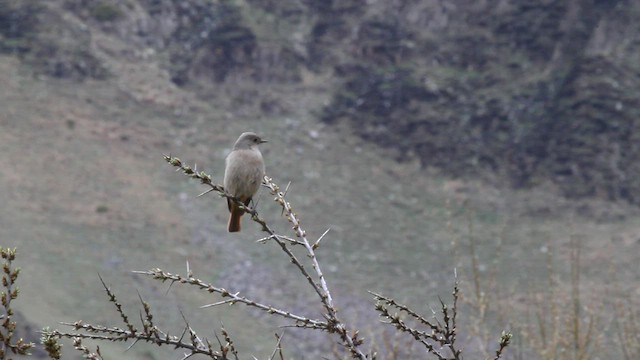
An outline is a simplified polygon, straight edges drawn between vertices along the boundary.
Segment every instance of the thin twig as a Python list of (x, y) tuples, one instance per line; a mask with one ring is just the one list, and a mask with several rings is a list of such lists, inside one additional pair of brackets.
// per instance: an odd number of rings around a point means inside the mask
[(284, 335), (284, 332), (282, 335), (278, 335), (276, 332), (275, 336), (277, 340), (274, 350), (271, 355), (271, 356), (267, 359), (272, 360), (274, 359), (276, 354), (280, 353), (282, 359), (282, 353), (281, 342)]
[(323, 321), (311, 319), (269, 306), (238, 295), (239, 293), (232, 293), (223, 288), (216, 287), (201, 280), (193, 277), (187, 278), (180, 275), (169, 273), (159, 269), (154, 269), (147, 271), (133, 271), (133, 273), (146, 275), (162, 281), (171, 281), (172, 283), (187, 284), (197, 287), (210, 293), (216, 293), (232, 301), (254, 307), (272, 314), (276, 314), (295, 321), (300, 324), (306, 327), (311, 327), (323, 329), (329, 325)]

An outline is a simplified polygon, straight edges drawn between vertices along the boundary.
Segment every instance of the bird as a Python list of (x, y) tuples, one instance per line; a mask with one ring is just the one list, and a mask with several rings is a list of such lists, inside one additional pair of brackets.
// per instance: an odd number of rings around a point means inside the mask
[[(253, 197), (258, 191), (265, 173), (265, 166), (263, 157), (258, 147), (258, 145), (268, 142), (252, 132), (243, 132), (236, 141), (231, 152), (227, 156), (225, 161), (224, 186), (225, 192), (237, 199), (246, 206), (248, 206)], [(237, 203), (227, 197), (227, 203), (230, 214), (228, 225), (228, 232), (240, 232), (241, 217), (244, 213)]]

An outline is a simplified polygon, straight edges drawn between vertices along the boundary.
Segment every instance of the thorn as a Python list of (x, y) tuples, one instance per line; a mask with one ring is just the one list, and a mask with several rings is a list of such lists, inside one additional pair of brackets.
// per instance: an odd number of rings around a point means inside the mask
[(285, 188), (285, 189), (282, 196), (283, 198), (287, 195), (289, 188), (291, 184), (291, 181), (289, 181), (286, 187)]
[(320, 241), (324, 238), (325, 235), (329, 232), (331, 228), (328, 228), (318, 239), (318, 240), (313, 244), (312, 249), (316, 250), (319, 246)]
[[(228, 300), (223, 300), (218, 302), (205, 305), (204, 305), (200, 307), (201, 309), (206, 308), (212, 307), (220, 305), (227, 303), (231, 303), (237, 301), (236, 299), (226, 299)], [(237, 295), (238, 293), (234, 294)]]
[(182, 339), (183, 341), (185, 335), (188, 330), (188, 326), (185, 326), (181, 335), (178, 341), (181, 342), (182, 342)]
[(185, 323), (188, 328), (190, 328), (189, 322), (188, 322), (186, 317), (183, 311), (181, 310), (183, 309), (179, 309), (179, 312)]
[(183, 358), (180, 360), (185, 360), (193, 356), (194, 355), (196, 354), (193, 352), (192, 352), (188, 354), (185, 354)]
[(200, 197), (210, 192), (214, 191), (214, 188), (210, 188), (212, 189), (209, 189), (202, 193), (196, 196), (196, 198)]
[(215, 332), (214, 331), (214, 335), (219, 344), (221, 350), (223, 347), (222, 343), (217, 333)]
[(101, 276), (99, 272), (98, 275), (98, 276), (104, 288), (104, 289), (108, 291), (109, 289), (108, 287)]
[(260, 201), (262, 195), (260, 193), (258, 196), (258, 199), (254, 201), (253, 199), (251, 200), (253, 203), (253, 210), (257, 210), (258, 205)]
[(138, 289), (136, 289), (137, 294), (138, 294), (139, 299), (143, 305), (144, 303), (144, 301)]
[(270, 236), (259, 239), (254, 242), (259, 243), (265, 244), (263, 243), (265, 243), (269, 240), (273, 238), (273, 235), (270, 235)]
[(138, 343), (139, 339), (136, 339), (131, 345), (126, 348), (124, 352), (125, 352), (129, 351), (132, 347)]
[(165, 294), (166, 295), (168, 294), (172, 286), (176, 280), (173, 280), (169, 285)]

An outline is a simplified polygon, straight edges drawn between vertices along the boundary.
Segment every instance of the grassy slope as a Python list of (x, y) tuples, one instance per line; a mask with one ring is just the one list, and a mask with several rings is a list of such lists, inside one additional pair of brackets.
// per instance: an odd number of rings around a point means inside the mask
[[(141, 60), (111, 57), (122, 44), (98, 34), (95, 40), (104, 60), (117, 76), (104, 82), (75, 83), (35, 78), (13, 58), (0, 57), (0, 106), (0, 148), (6, 161), (0, 172), (0, 237), (2, 245), (19, 247), (22, 293), (18, 308), (39, 326), (56, 326), (58, 321), (82, 319), (89, 322), (119, 324), (103, 293), (96, 274), (101, 273), (135, 315), (138, 290), (180, 332), (178, 302), (194, 326), (207, 336), (223, 322), (237, 338), (240, 351), (263, 358), (269, 353), (278, 321), (271, 322), (241, 309), (198, 310), (197, 306), (212, 301), (201, 295), (182, 294), (176, 286), (166, 295), (166, 287), (130, 274), (130, 270), (158, 267), (183, 273), (187, 259), (197, 276), (252, 297), (318, 317), (318, 306), (305, 311), (313, 296), (273, 245), (256, 245), (257, 227), (245, 220), (245, 231), (238, 235), (227, 235), (225, 206), (217, 197), (193, 198), (203, 189), (173, 171), (162, 161), (161, 154), (170, 152), (190, 163), (196, 163), (220, 179), (224, 155), (239, 132), (252, 128), (270, 140), (264, 150), (269, 175), (282, 185), (292, 181), (289, 198), (313, 239), (330, 226), (332, 230), (318, 252), (344, 317), (369, 327), (378, 321), (366, 289), (390, 294), (419, 308), (450, 292), (454, 264), (450, 240), (460, 238), (458, 265), (465, 285), (470, 285), (467, 228), (471, 217), (481, 265), (488, 266), (496, 260), (494, 245), (505, 227), (498, 276), (515, 299), (526, 298), (529, 290), (542, 288), (546, 280), (544, 245), (551, 241), (560, 271), (567, 271), (567, 240), (572, 233), (584, 234), (584, 282), (599, 295), (609, 281), (609, 264), (615, 260), (620, 280), (637, 278), (636, 210), (620, 205), (596, 203), (569, 204), (548, 191), (510, 192), (475, 183), (444, 179), (413, 164), (395, 164), (383, 152), (352, 137), (345, 129), (320, 126), (312, 116), (327, 96), (313, 79), (302, 85), (255, 90), (250, 85), (222, 86), (206, 103), (171, 85), (161, 71)], [(243, 87), (263, 93), (275, 93), (288, 110), (286, 115), (262, 116), (257, 105), (231, 106)], [(284, 232), (287, 226), (265, 193), (259, 207)], [(142, 345), (123, 355), (120, 346), (113, 346), (111, 358), (140, 358), (148, 350)], [(292, 354), (300, 347), (294, 340), (306, 336), (291, 330), (285, 345)]]

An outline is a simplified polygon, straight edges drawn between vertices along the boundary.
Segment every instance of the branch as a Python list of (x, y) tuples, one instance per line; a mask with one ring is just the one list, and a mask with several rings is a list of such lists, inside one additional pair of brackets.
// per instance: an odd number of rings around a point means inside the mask
[(283, 216), (292, 224), (292, 228), (299, 241), (293, 244), (301, 245), (306, 249), (319, 283), (316, 282), (304, 266), (287, 245), (288, 238), (279, 235), (272, 229), (268, 225), (255, 209), (244, 206), (238, 199), (225, 192), (223, 186), (213, 183), (210, 175), (203, 172), (199, 172), (184, 164), (177, 158), (166, 155), (164, 157), (167, 162), (181, 170), (185, 175), (198, 180), (203, 184), (210, 186), (212, 191), (234, 202), (247, 213), (251, 215), (252, 220), (261, 225), (262, 230), (269, 234), (268, 238), (273, 239), (288, 256), (317, 294), (326, 311), (327, 324), (323, 329), (331, 333), (336, 333), (354, 358), (365, 360), (367, 357), (358, 347), (364, 342), (359, 338), (357, 330), (350, 335), (344, 323), (338, 318), (336, 309), (328, 286), (315, 253), (318, 242), (312, 246), (306, 236), (306, 232), (302, 228), (298, 217), (293, 210), (289, 202), (285, 201), (285, 193), (280, 191), (279, 186), (268, 176), (263, 177), (263, 185), (269, 189), (271, 194), (275, 196), (274, 200), (282, 207)]
[(230, 298), (224, 301), (212, 304), (206, 305), (204, 307), (214, 306), (225, 303), (240, 303), (257, 308), (271, 314), (276, 314), (295, 321), (297, 327), (306, 327), (319, 329), (323, 329), (327, 328), (328, 324), (322, 321), (310, 319), (306, 317), (298, 315), (263, 304), (231, 292), (223, 288), (216, 287), (192, 276), (188, 277), (184, 277), (180, 275), (167, 272), (160, 269), (155, 269), (147, 271), (133, 271), (133, 273), (150, 276), (158, 280), (181, 284), (186, 284), (195, 286), (210, 293), (215, 293), (219, 294), (224, 298)]

